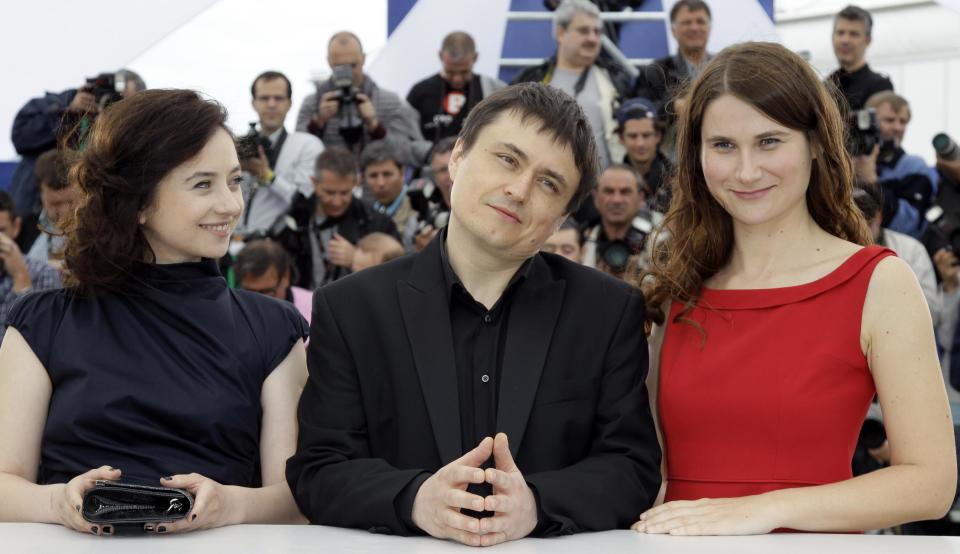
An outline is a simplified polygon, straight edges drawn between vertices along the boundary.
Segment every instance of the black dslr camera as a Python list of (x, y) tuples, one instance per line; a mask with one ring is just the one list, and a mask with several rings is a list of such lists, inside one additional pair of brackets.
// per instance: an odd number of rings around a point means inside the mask
[(609, 268), (611, 272), (618, 275), (623, 273), (629, 264), (630, 258), (635, 252), (635, 246), (622, 239), (618, 239), (598, 246), (598, 255), (605, 265)]
[(122, 99), (122, 95), (126, 90), (126, 80), (122, 74), (110, 73), (103, 73), (93, 77), (87, 78), (85, 86), (80, 90), (92, 94), (95, 98), (97, 104), (101, 110), (113, 103)]
[(256, 122), (249, 122), (250, 129), (246, 134), (238, 138), (236, 142), (237, 153), (240, 160), (244, 160), (259, 157), (259, 147), (262, 147), (266, 153), (272, 146), (270, 140), (259, 133), (256, 128)]
[(848, 151), (855, 156), (866, 156), (870, 154), (875, 146), (879, 145), (880, 149), (878, 159), (884, 159), (894, 152), (895, 146), (894, 141), (882, 139), (876, 115), (876, 111), (872, 108), (852, 111), (847, 117), (848, 139)]
[(358, 109), (357, 100), (358, 89), (353, 83), (352, 65), (348, 64), (333, 65), (332, 83), (340, 93), (338, 114), (339, 124), (339, 133), (348, 144), (354, 144), (360, 141), (363, 131), (363, 122)]

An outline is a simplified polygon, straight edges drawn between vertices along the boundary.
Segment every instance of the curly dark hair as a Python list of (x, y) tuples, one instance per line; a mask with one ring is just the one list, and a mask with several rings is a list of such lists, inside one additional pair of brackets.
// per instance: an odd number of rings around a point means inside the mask
[(157, 184), (172, 170), (196, 156), (218, 129), (226, 129), (226, 111), (218, 102), (202, 98), (197, 92), (189, 90), (148, 90), (133, 95), (112, 105), (99, 115), (82, 150), (78, 153), (69, 174), (70, 181), (79, 185), (84, 198), (75, 215), (65, 226), (67, 241), (65, 256), (68, 284), (88, 293), (123, 288), (135, 263), (155, 261), (155, 256), (141, 229), (138, 214), (152, 203)]

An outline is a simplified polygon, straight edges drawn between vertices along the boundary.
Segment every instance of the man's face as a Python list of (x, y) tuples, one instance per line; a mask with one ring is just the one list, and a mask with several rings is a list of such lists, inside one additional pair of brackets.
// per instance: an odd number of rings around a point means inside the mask
[(653, 119), (649, 118), (627, 120), (624, 124), (623, 130), (620, 136), (620, 141), (626, 149), (630, 160), (635, 163), (648, 163), (656, 157), (657, 148), (662, 137), (661, 133), (656, 130)]
[(681, 52), (705, 50), (707, 45), (711, 28), (711, 19), (705, 10), (691, 10), (685, 6), (678, 10), (671, 24), (671, 31), (678, 44), (678, 48)]
[(583, 12), (575, 14), (567, 28), (557, 27), (556, 31), (558, 47), (558, 56), (569, 63), (576, 65), (590, 65), (594, 63), (600, 52), (600, 45), (601, 25), (599, 19)]
[(910, 120), (910, 113), (909, 106), (903, 105), (899, 111), (895, 110), (890, 103), (884, 103), (876, 107), (876, 113), (879, 129), (882, 137), (887, 140), (892, 140), (899, 147), (902, 143), (906, 128)]
[(548, 252), (560, 255), (577, 264), (582, 263), (582, 256), (578, 230), (571, 228), (567, 228), (558, 230), (549, 237), (542, 247), (542, 251)]
[(448, 52), (441, 51), (440, 56), (442, 67), (441, 77), (454, 89), (463, 89), (470, 82), (473, 77), (472, 69), (477, 58), (477, 53), (473, 53), (464, 57), (457, 61), (452, 58)]
[(601, 216), (602, 221), (607, 224), (622, 225), (633, 220), (643, 206), (644, 198), (638, 189), (637, 179), (633, 173), (622, 169), (608, 169), (602, 173), (599, 179), (597, 188), (594, 192), (595, 205)]
[(271, 133), (283, 126), (284, 119), (292, 104), (291, 100), (288, 96), (288, 91), (285, 79), (278, 78), (270, 80), (259, 79), (254, 85), (255, 95), (252, 101), (252, 106), (259, 116), (262, 129)]
[(568, 205), (579, 187), (580, 175), (570, 147), (558, 145), (550, 134), (540, 131), (540, 122), (532, 119), (521, 124), (521, 117), (512, 112), (504, 112), (480, 131), (469, 151), (464, 152), (462, 142), (458, 141), (451, 158), (450, 167), (453, 184), (451, 199), (451, 229), (454, 225), (472, 237), (472, 243), (485, 246), (489, 253), (507, 261), (521, 261), (535, 254), (566, 217)]
[(364, 79), (363, 74), (363, 66), (365, 58), (358, 43), (353, 40), (343, 41), (335, 40), (330, 46), (328, 54), (328, 62), (331, 68), (337, 65), (349, 64), (352, 68), (353, 80), (353, 84), (358, 87), (362, 85)]
[(66, 216), (74, 211), (79, 203), (80, 199), (80, 193), (78, 185), (73, 185), (57, 190), (54, 189), (44, 183), (40, 186), (41, 198), (41, 204), (51, 222), (58, 228)]
[(288, 271), (282, 278), (278, 275), (277, 267), (271, 267), (261, 275), (256, 277), (247, 275), (243, 279), (240, 284), (241, 288), (247, 290), (260, 293), (275, 298), (282, 300), (286, 300), (290, 283), (290, 276)]
[(328, 170), (321, 170), (319, 176), (313, 178), (314, 188), (318, 201), (318, 206), (324, 215), (335, 218), (344, 214), (351, 204), (353, 197), (353, 191), (357, 180), (355, 175), (342, 176)]
[(364, 180), (370, 188), (373, 195), (380, 204), (389, 205), (398, 197), (403, 187), (403, 170), (395, 161), (387, 160), (382, 162), (370, 163), (363, 171)]
[(859, 66), (864, 60), (866, 50), (870, 43), (870, 39), (866, 36), (865, 23), (860, 21), (841, 18), (837, 18), (833, 32), (833, 45), (836, 57), (842, 66), (851, 67)]
[(20, 217), (13, 217), (11, 213), (7, 211), (0, 211), (0, 233), (12, 239), (16, 239), (19, 234), (21, 222)]
[(453, 183), (451, 179), (448, 165), (451, 157), (451, 152), (444, 152), (433, 155), (430, 165), (433, 174), (434, 182), (440, 190), (445, 203), (449, 208), (450, 204), (451, 189)]

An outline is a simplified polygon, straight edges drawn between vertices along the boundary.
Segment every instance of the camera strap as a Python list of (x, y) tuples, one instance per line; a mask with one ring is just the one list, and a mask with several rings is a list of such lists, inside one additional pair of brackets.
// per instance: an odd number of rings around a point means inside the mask
[(275, 144), (267, 151), (267, 158), (271, 170), (276, 170), (276, 163), (282, 148), (288, 135), (285, 128), (281, 128), (280, 133)]

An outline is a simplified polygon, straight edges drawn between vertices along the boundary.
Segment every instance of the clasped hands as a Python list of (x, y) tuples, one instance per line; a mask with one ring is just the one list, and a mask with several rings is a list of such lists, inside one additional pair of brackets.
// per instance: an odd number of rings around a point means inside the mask
[[(423, 531), (436, 538), (449, 539), (471, 546), (490, 546), (506, 541), (525, 537), (532, 532), (538, 522), (536, 501), (533, 494), (511, 455), (506, 434), (500, 433), (494, 438), (487, 437), (475, 448), (460, 458), (441, 468), (423, 483), (417, 492), (412, 511), (413, 522)], [(480, 484), (485, 482), (493, 485), (493, 494), (484, 498), (466, 491), (469, 484)], [(494, 512), (494, 516), (480, 519), (461, 513), (461, 509)], [(496, 468), (480, 468), (493, 455)]]

